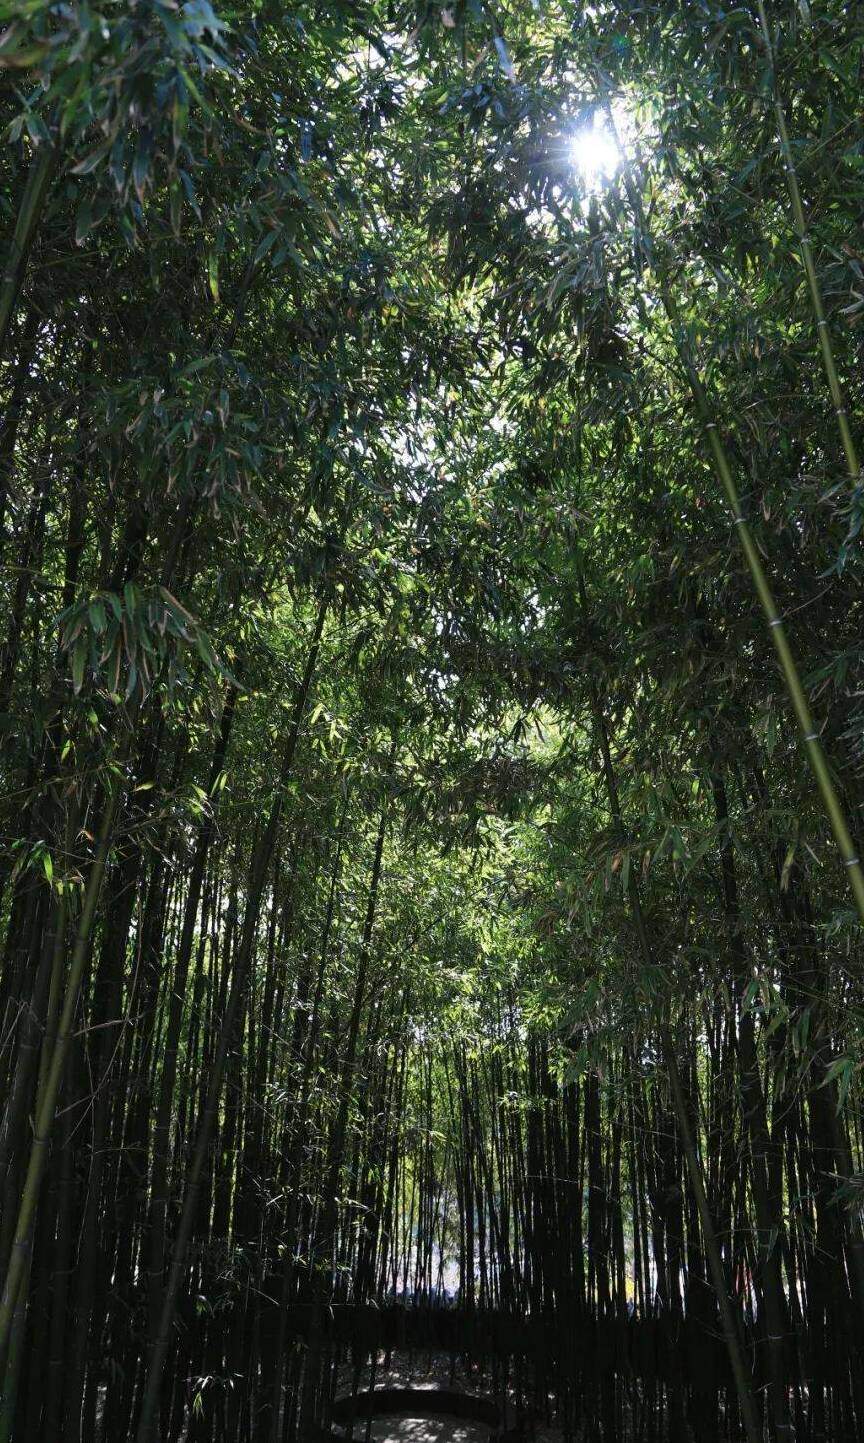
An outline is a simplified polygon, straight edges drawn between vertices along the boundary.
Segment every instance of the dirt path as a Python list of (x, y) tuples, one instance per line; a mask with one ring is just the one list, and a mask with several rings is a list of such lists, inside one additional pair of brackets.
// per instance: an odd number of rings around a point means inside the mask
[[(470, 1423), (454, 1418), (415, 1417), (404, 1415), (373, 1420), (371, 1437), (377, 1443), (487, 1443), (490, 1429), (480, 1424)], [(359, 1438), (361, 1443), (366, 1434), (360, 1429)]]

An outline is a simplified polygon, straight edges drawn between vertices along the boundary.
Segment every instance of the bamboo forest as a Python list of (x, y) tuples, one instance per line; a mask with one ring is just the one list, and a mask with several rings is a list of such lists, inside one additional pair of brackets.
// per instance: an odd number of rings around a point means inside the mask
[(864, 368), (864, 5), (839, 0), (193, 0), (0, 0), (0, 1443), (427, 1443), (853, 1443), (864, 1438)]

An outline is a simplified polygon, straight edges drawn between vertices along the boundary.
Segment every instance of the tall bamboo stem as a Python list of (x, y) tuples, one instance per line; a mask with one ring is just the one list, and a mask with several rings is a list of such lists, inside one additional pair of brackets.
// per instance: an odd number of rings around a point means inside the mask
[[(696, 1203), (724, 1338), (748, 1443), (760, 1443), (761, 1434), (746, 1367), (739, 1329), (728, 1291), (721, 1254), (677, 1061), (671, 1029), (664, 1017), (659, 1026), (662, 1051), (687, 1168)], [(591, 692), (593, 719), (601, 754), (602, 766), (613, 824), (621, 846), (627, 845), (627, 840), (605, 719), (596, 690), (592, 683)], [(633, 867), (628, 869), (627, 891), (630, 908), (644, 961), (649, 968), (654, 969), (654, 951), (643, 912), (637, 879)], [(585, 603), (584, 586), (580, 579), (580, 589), (583, 608)]]
[(756, 7), (770, 74), (772, 100), (777, 126), (779, 144), (784, 163), (791, 206), (792, 223), (798, 240), (812, 305), (819, 344), (850, 479), (857, 484), (860, 479), (861, 467), (846, 408), (845, 399), (839, 378), (811, 241), (783, 105), (777, 87), (775, 56), (764, 0), (756, 0)]
[(19, 1291), (29, 1266), (29, 1240), (39, 1198), (67, 1055), (72, 1036), (79, 993), (87, 962), (95, 917), (104, 877), (121, 787), (116, 778), (112, 783), (103, 814), (97, 846), (86, 889), (69, 971), (56, 1040), (44, 1078), (44, 1087), (36, 1119), (27, 1173), (24, 1181), (12, 1249), (0, 1304), (0, 1355), (4, 1354), (8, 1345)]
[(316, 665), (330, 594), (328, 587), (320, 603), (302, 679), (299, 684), (270, 814), (253, 859), (241, 938), (190, 1165), (172, 1259), (155, 1337), (153, 1337), (137, 1433), (138, 1443), (150, 1443), (156, 1427), (164, 1366), (168, 1351), (174, 1315), (186, 1264), (186, 1256), (197, 1209), (204, 1168), (217, 1116), (228, 1056), (245, 996), (266, 877), (274, 850), (285, 796)]
[[(679, 338), (679, 349), (716, 473), (722, 485), (748, 568), (766, 619), (789, 697), (798, 721), (807, 758), (847, 872), (859, 916), (864, 923), (864, 873), (831, 772), (827, 758), (786, 632), (785, 625), (778, 611), (770, 583), (749, 525), (743, 514), (728, 455), (711, 412), (704, 387)], [(676, 323), (677, 313), (668, 290), (664, 285), (664, 305), (671, 322)]]
[[(685, 341), (667, 276), (656, 260), (660, 298), (672, 329), (678, 354), (690, 388), (698, 418), (704, 431), (711, 460), (729, 507), (742, 551), (767, 622), (786, 688), (798, 721), (806, 755), (837, 845), (844, 863), (860, 920), (864, 923), (864, 871), (837, 790), (791, 647), (758, 549), (742, 509), (730, 462), (702, 382)], [(650, 236), (641, 200), (628, 163), (625, 159), (622, 174), (633, 217), (644, 237)], [(605, 82), (601, 79), (608, 124), (617, 133)]]
[(44, 144), (38, 150), (32, 161), (0, 282), (0, 361), (3, 356), (23, 277), (24, 269), (42, 212), (57, 159), (57, 151), (52, 145)]

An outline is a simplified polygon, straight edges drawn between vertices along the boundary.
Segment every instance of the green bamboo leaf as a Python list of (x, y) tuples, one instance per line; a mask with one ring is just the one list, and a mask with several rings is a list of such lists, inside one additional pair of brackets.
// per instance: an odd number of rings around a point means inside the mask
[(91, 625), (98, 636), (106, 631), (107, 627), (107, 616), (104, 603), (101, 598), (94, 598), (88, 605), (88, 613)]
[(208, 278), (211, 295), (214, 303), (218, 303), (220, 298), (219, 291), (218, 264), (218, 258), (215, 252), (211, 251), (208, 256)]
[(76, 695), (80, 693), (83, 685), (88, 645), (85, 637), (81, 637), (76, 643), (71, 653), (71, 665), (73, 685), (73, 690)]

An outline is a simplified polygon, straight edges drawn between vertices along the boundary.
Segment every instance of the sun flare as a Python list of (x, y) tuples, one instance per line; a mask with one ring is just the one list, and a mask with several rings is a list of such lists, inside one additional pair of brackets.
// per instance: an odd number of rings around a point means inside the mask
[(614, 135), (600, 114), (594, 116), (593, 123), (581, 127), (571, 138), (569, 147), (572, 163), (584, 181), (590, 186), (595, 186), (611, 179), (621, 162), (621, 151)]

